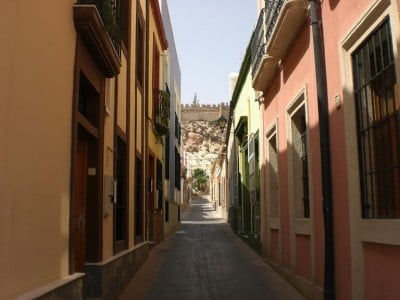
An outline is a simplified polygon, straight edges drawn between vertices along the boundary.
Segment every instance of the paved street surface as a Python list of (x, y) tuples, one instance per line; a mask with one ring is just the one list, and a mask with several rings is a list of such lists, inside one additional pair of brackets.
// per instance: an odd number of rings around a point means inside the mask
[(190, 207), (182, 216), (182, 224), (174, 235), (154, 248), (151, 252), (149, 258), (135, 276), (119, 299), (178, 300), (187, 300), (224, 299), (228, 300), (243, 299), (249, 300), (260, 299), (303, 299), (298, 292), (276, 273), (268, 265), (231, 231), (230, 227), (217, 215), (205, 197), (195, 199)]

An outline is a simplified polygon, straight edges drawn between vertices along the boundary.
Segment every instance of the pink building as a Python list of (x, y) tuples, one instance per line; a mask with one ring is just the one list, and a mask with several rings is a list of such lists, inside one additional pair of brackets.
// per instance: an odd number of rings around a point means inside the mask
[[(400, 293), (400, 286), (397, 280), (400, 268), (400, 158), (399, 88), (396, 79), (400, 77), (398, 50), (400, 41), (399, 4), (394, 0), (327, 0), (322, 2), (302, 0), (267, 0), (260, 12), (260, 19), (253, 35), (252, 56), (253, 88), (264, 95), (262, 114), (263, 123), (260, 144), (262, 156), (262, 233), (263, 255), (277, 270), (309, 298), (320, 299), (324, 297), (342, 299), (396, 299)], [(324, 111), (329, 122), (326, 133), (323, 126)], [(327, 146), (328, 151), (321, 151), (321, 144)], [(313, 12), (320, 22), (310, 18)], [(318, 57), (319, 45), (323, 55)], [(321, 163), (325, 158), (329, 164)], [(331, 216), (333, 225), (330, 231)]]

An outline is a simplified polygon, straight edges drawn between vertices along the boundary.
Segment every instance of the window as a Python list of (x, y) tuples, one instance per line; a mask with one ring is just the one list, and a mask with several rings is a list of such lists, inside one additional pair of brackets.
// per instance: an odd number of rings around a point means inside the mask
[(180, 126), (178, 117), (176, 113), (175, 114), (175, 136), (178, 140), (179, 138), (179, 132)]
[(157, 179), (156, 184), (156, 188), (158, 192), (157, 196), (158, 200), (158, 209), (160, 209), (160, 211), (163, 207), (163, 189), (162, 172), (163, 168), (161, 161), (157, 159), (156, 172), (157, 172), (156, 176)]
[(399, 98), (398, 94), (389, 18), (382, 25), (374, 31), (352, 55), (354, 77), (355, 97), (357, 116), (357, 130), (359, 155), (360, 181), (362, 200), (362, 217), (367, 218), (400, 218), (400, 212), (400, 141)]
[(166, 199), (165, 204), (165, 222), (169, 222), (169, 203)]
[(176, 147), (175, 150), (175, 189), (176, 187), (179, 191), (180, 189), (180, 181), (181, 177), (180, 175), (181, 171), (180, 160), (180, 155)]
[(142, 213), (143, 215), (142, 203), (143, 199), (142, 198), (142, 190), (143, 186), (142, 179), (141, 173), (142, 175), (142, 163), (140, 158), (136, 156), (135, 175), (135, 180), (136, 184), (135, 191), (136, 189), (135, 198), (135, 243), (138, 243), (142, 241), (142, 234), (143, 236), (142, 227)]
[(268, 192), (270, 206), (269, 207), (271, 217), (279, 217), (279, 197), (278, 174), (278, 156), (277, 137), (275, 132), (268, 140), (268, 180), (269, 194)]
[(144, 27), (143, 22), (142, 22), (140, 17), (138, 17), (137, 27), (136, 44), (136, 67), (137, 79), (139, 84), (143, 89), (144, 77)]
[(292, 115), (292, 124), (291, 128), (292, 130), (293, 164), (294, 187), (295, 207), (295, 216), (298, 218), (309, 218), (310, 216), (309, 182), (308, 165), (307, 133), (305, 106), (304, 104)]
[(123, 139), (119, 136), (117, 137), (116, 154), (116, 169), (117, 191), (117, 197), (115, 207), (115, 232), (116, 252), (120, 251), (126, 247), (125, 243), (121, 244), (118, 242), (125, 242), (127, 237), (126, 222), (127, 217), (126, 212), (126, 193), (127, 195), (126, 186), (127, 177), (126, 166), (126, 145)]
[(165, 139), (165, 179), (169, 180), (170, 158), (170, 135), (168, 134)]
[(97, 129), (99, 125), (99, 115), (100, 95), (89, 81), (82, 72), (80, 74), (79, 91), (78, 112), (84, 117)]
[(238, 167), (238, 157), (236, 151), (237, 147), (237, 143), (235, 138), (233, 149), (232, 160), (232, 201), (235, 206), (241, 206), (240, 197), (240, 190), (239, 183), (240, 181)]

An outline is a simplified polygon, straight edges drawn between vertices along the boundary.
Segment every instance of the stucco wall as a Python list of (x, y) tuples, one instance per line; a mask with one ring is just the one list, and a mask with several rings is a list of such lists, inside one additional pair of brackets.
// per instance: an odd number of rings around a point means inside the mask
[[(371, 262), (379, 258), (386, 261), (382, 263), (387, 264), (386, 250), (392, 245), (400, 246), (400, 239), (398, 233), (400, 226), (399, 220), (367, 220), (361, 218), (361, 202), (359, 174), (359, 164), (356, 129), (356, 118), (352, 71), (351, 54), (376, 27), (381, 23), (384, 18), (389, 17), (391, 23), (394, 52), (397, 58), (396, 74), (399, 79), (398, 48), (400, 38), (399, 31), (399, 10), (397, 1), (375, 0), (361, 0), (359, 1), (330, 1), (323, 6), (323, 11), (325, 43), (325, 56), (330, 58), (327, 61), (328, 85), (328, 100), (330, 115), (331, 137), (331, 159), (335, 162), (341, 162), (332, 164), (333, 199), (335, 244), (336, 272), (337, 295), (338, 299), (361, 298), (373, 297), (380, 280), (387, 281), (386, 292), (390, 290), (393, 295), (398, 293), (398, 289), (390, 285), (391, 271), (370, 273)], [(338, 94), (342, 100), (342, 105), (338, 110), (333, 99)], [(377, 243), (382, 243), (382, 247), (370, 247), (364, 242)], [(336, 21), (341, 17), (341, 22)]]
[(9, 298), (68, 275), (69, 204), (70, 198), (71, 119), (74, 63), (76, 33), (74, 27), (72, 13), (73, 0), (51, 1), (16, 1), (1, 1), (0, 6), (1, 13), (0, 56), (0, 139), (2, 143), (0, 150), (0, 184), (2, 208), (0, 214), (0, 299)]
[[(297, 36), (291, 47), (290, 51), (282, 63), (282, 68), (278, 71), (272, 84), (265, 94), (264, 130), (263, 137), (276, 124), (278, 144), (278, 153), (280, 216), (275, 223), (267, 222), (266, 240), (276, 239), (280, 241), (279, 263), (285, 268), (303, 275), (310, 274), (309, 278), (311, 283), (316, 286), (323, 286), (323, 227), (321, 202), (316, 200), (321, 198), (320, 164), (319, 151), (318, 115), (317, 110), (314, 65), (310, 26), (306, 23)], [(295, 194), (293, 192), (292, 170), (293, 170), (291, 146), (290, 141), (291, 137), (290, 128), (290, 111), (297, 108), (296, 100), (303, 94), (306, 111), (306, 118), (308, 134), (308, 140), (310, 192), (310, 219), (299, 219), (294, 217)], [(304, 249), (311, 249), (311, 271), (305, 269), (301, 261), (297, 262), (300, 254), (307, 250)], [(302, 248), (296, 249), (296, 234), (304, 234), (309, 238), (302, 238)], [(271, 254), (271, 259), (276, 260), (276, 248), (266, 251)], [(266, 196), (265, 201), (271, 201)], [(276, 235), (279, 231), (279, 240)]]
[[(173, 231), (175, 228), (176, 230), (178, 223), (179, 225), (178, 216), (178, 207), (179, 207), (176, 203), (170, 202), (169, 203), (169, 221), (167, 222), (164, 221), (164, 235), (167, 236), (174, 232)], [(164, 219), (165, 221), (165, 217), (164, 215)]]

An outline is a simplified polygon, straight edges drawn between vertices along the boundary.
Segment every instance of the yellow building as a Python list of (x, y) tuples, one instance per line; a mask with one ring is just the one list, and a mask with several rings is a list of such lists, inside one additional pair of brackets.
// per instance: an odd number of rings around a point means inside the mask
[(88, 297), (114, 299), (147, 257), (149, 245), (149, 225), (146, 221), (146, 209), (150, 208), (147, 178), (151, 169), (150, 159), (153, 154), (155, 177), (156, 160), (162, 160), (162, 144), (158, 143), (152, 127), (154, 97), (153, 88), (161, 88), (161, 80), (154, 71), (166, 46), (158, 1), (102, 0), (58, 1), (46, 0), (35, 2), (17, 0), (0, 3), (2, 32), (0, 36), (1, 47), (0, 104), (0, 171), (3, 208), (0, 212), (0, 300), (15, 297), (77, 299)]
[(252, 86), (251, 67), (250, 69), (251, 55), (250, 46), (248, 46), (233, 93), (230, 108), (228, 143), (228, 161), (229, 169), (228, 171), (230, 184), (229, 189), (230, 201), (228, 210), (229, 212), (229, 221), (238, 233), (245, 236), (250, 239), (260, 248), (261, 213), (260, 192), (260, 161), (259, 157), (260, 149), (260, 138), (259, 133), (261, 118), (260, 104), (257, 100), (257, 95)]
[(148, 176), (146, 192), (146, 210), (148, 226), (149, 230), (148, 235), (148, 239), (159, 243), (163, 238), (163, 180), (164, 176), (163, 171), (163, 147), (164, 143), (163, 136), (169, 132), (169, 100), (170, 96), (168, 87), (165, 83), (162, 59), (163, 52), (167, 49), (167, 42), (164, 30), (158, 0), (150, 1), (152, 9), (148, 10), (148, 49), (149, 63), (146, 76), (147, 80), (146, 88), (148, 97), (146, 98), (145, 115), (147, 116), (145, 129), (147, 138), (146, 169)]

